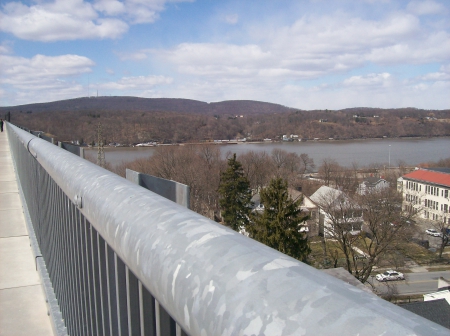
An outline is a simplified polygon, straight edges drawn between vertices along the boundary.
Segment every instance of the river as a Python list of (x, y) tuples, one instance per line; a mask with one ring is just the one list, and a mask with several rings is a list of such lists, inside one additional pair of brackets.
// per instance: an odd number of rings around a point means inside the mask
[[(219, 145), (224, 158), (228, 151), (239, 155), (249, 151), (259, 152), (264, 151), (270, 153), (273, 149), (278, 148), (299, 154), (305, 153), (309, 155), (317, 166), (321, 165), (322, 161), (329, 158), (335, 159), (341, 166), (350, 166), (355, 162), (361, 167), (376, 164), (396, 166), (401, 161), (410, 166), (425, 162), (434, 161), (450, 157), (450, 136), (440, 138), (412, 138), (390, 139), (374, 139), (339, 141), (280, 142), (260, 143), (246, 143), (230, 145)], [(125, 161), (132, 161), (139, 158), (151, 157), (156, 147), (118, 147), (116, 148), (105, 148), (105, 160), (114, 166)], [(86, 154), (96, 158), (96, 149), (86, 149)]]

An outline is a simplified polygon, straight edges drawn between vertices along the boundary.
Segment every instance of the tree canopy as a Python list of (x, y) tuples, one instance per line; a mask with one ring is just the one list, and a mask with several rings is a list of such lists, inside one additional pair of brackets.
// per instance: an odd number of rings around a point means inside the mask
[(256, 213), (252, 216), (252, 223), (248, 226), (247, 230), (252, 238), (264, 244), (301, 261), (305, 261), (310, 251), (305, 233), (299, 231), (301, 228), (301, 223), (305, 222), (308, 218), (300, 209), (301, 199), (293, 200), (289, 195), (287, 181), (281, 178), (276, 178), (271, 180), (269, 186), (263, 189), (260, 194), (261, 202), (264, 206), (264, 210), (262, 214)]
[(228, 160), (228, 168), (222, 173), (218, 190), (220, 196), (219, 201), (222, 217), (226, 225), (232, 228), (233, 230), (238, 231), (249, 223), (249, 219), (251, 200), (251, 193), (249, 181), (244, 175), (243, 169), (241, 163), (236, 160), (236, 153)]

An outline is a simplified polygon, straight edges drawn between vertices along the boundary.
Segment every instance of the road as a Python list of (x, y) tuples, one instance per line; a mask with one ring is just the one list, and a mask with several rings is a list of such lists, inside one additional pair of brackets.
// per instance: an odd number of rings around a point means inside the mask
[[(396, 281), (382, 282), (381, 283), (374, 279), (373, 280), (374, 285), (377, 291), (381, 294), (386, 294), (390, 287), (395, 287), (397, 294), (403, 295), (414, 294), (424, 294), (433, 292), (437, 291), (437, 285), (439, 277), (444, 277), (444, 279), (450, 280), (450, 271), (439, 271), (435, 272), (405, 273), (405, 280)], [(372, 283), (372, 278), (368, 280)]]

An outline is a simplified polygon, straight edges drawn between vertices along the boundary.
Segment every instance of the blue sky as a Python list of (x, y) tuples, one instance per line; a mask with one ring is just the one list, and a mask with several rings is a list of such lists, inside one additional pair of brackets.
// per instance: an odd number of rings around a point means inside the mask
[(249, 99), (276, 103), (300, 109), (336, 109), (361, 106), (386, 108), (413, 107), (429, 109), (450, 109), (450, 0), (436, 0), (240, 0), (51, 0), (17, 1), (0, 0), (0, 106), (7, 106), (88, 96), (122, 96), (185, 98), (211, 102), (215, 101)]

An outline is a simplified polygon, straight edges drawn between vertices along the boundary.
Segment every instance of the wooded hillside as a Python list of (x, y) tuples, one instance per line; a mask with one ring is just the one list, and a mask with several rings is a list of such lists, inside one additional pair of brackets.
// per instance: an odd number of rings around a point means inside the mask
[(341, 110), (318, 110), (308, 111), (295, 109), (275, 104), (252, 101), (229, 101), (210, 103), (184, 99), (156, 99), (129, 97), (99, 97), (97, 98), (81, 98), (48, 103), (26, 105), (11, 107), (0, 107), (0, 115), (4, 116), (7, 112), (11, 112), (11, 120), (14, 124), (53, 134), (61, 141), (77, 140), (88, 143), (96, 140), (97, 125), (101, 122), (106, 143), (130, 144), (151, 141), (167, 143), (206, 141), (245, 138), (256, 141), (266, 138), (281, 139), (283, 135), (298, 135), (299, 139), (340, 139), (390, 137), (423, 137), (450, 136), (450, 110), (424, 110), (412, 108), (395, 109), (353, 108)]

